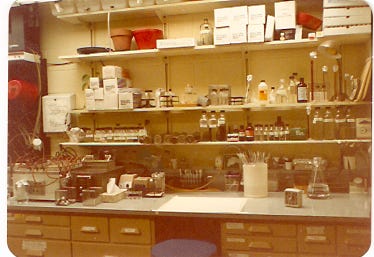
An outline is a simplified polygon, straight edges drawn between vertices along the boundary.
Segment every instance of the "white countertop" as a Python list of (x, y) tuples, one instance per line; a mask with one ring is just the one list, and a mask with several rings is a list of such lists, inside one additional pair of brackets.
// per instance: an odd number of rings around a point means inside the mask
[(269, 193), (268, 197), (260, 198), (248, 198), (244, 197), (242, 192), (235, 193), (221, 192), (198, 192), (196, 193), (189, 193), (167, 194), (163, 197), (159, 198), (150, 198), (124, 199), (115, 203), (101, 203), (95, 206), (83, 206), (82, 203), (75, 203), (68, 206), (57, 206), (52, 202), (31, 202), (18, 204), (12, 200), (8, 201), (8, 210), (46, 211), (76, 213), (127, 214), (125, 213), (140, 215), (193, 215), (200, 214), (206, 216), (214, 215), (218, 217), (228, 215), (233, 215), (236, 217), (265, 216), (299, 217), (350, 218), (362, 218), (367, 219), (371, 217), (371, 194), (332, 194), (329, 199), (321, 200), (309, 199), (304, 193), (303, 198), (303, 206), (299, 208), (286, 207), (284, 203), (284, 192)]

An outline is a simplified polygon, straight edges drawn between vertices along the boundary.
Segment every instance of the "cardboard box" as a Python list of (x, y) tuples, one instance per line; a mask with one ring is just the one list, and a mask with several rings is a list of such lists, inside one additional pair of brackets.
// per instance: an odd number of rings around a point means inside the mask
[(156, 41), (156, 45), (158, 49), (176, 48), (185, 47), (192, 47), (196, 46), (196, 39), (194, 38), (178, 38), (176, 39), (159, 39)]
[(95, 98), (94, 90), (92, 89), (85, 89), (85, 99), (88, 100), (94, 100)]
[(118, 95), (118, 109), (132, 109), (134, 108), (133, 101), (133, 94), (130, 92), (119, 92)]
[(231, 44), (242, 43), (246, 43), (247, 41), (247, 25), (243, 24), (232, 24), (234, 25), (230, 26), (230, 42)]
[(93, 99), (86, 99), (85, 103), (86, 109), (87, 110), (95, 110), (95, 100)]
[(276, 2), (274, 3), (275, 11), (275, 29), (278, 30), (284, 29), (295, 28), (296, 26), (296, 2), (294, 1), (284, 1), (282, 2)]
[(265, 5), (254, 5), (252, 6), (248, 6), (248, 24), (265, 24), (266, 20), (266, 10)]
[(327, 27), (323, 28), (323, 34), (324, 36), (339, 35), (358, 34), (365, 33), (371, 33), (371, 25), (358, 25), (356, 26), (352, 25), (354, 26), (349, 26), (331, 27)]
[(95, 100), (95, 106), (94, 110), (103, 110), (105, 109), (104, 100)]
[(231, 22), (231, 8), (220, 8), (214, 10), (214, 26), (217, 28), (226, 27), (230, 26)]
[(114, 110), (118, 109), (118, 95), (117, 93), (115, 94), (104, 94), (104, 109), (107, 110)]
[(274, 35), (275, 21), (275, 17), (270, 15), (267, 15), (267, 18), (265, 30), (265, 41), (273, 41)]
[(369, 7), (348, 7), (350, 8), (344, 7), (346, 8), (327, 8), (323, 9), (323, 17), (336, 17), (355, 16), (364, 16), (371, 17), (371, 8)]
[(235, 7), (232, 7), (230, 11), (231, 16), (230, 21), (230, 26), (239, 24), (242, 25), (247, 25), (248, 23), (248, 7), (246, 6), (239, 6)]
[(89, 84), (89, 88), (92, 89), (96, 89), (100, 87), (100, 78), (98, 77), (90, 77)]
[(367, 6), (367, 2), (364, 0), (324, 0), (323, 3), (323, 8), (338, 7), (359, 6)]
[(264, 42), (265, 33), (265, 29), (263, 24), (249, 24), (248, 27), (248, 42)]
[(105, 99), (104, 98), (104, 88), (97, 88), (99, 89), (95, 89), (94, 92), (94, 99), (101, 100)]
[(102, 67), (102, 78), (105, 79), (122, 78), (122, 68), (118, 66), (108, 65)]
[(221, 28), (215, 28), (214, 31), (214, 44), (217, 45), (225, 45), (230, 44), (231, 40), (231, 34), (230, 27), (225, 27)]
[(107, 94), (117, 94), (118, 92), (118, 80), (117, 78), (113, 78), (111, 79), (104, 79), (103, 81), (104, 95)]

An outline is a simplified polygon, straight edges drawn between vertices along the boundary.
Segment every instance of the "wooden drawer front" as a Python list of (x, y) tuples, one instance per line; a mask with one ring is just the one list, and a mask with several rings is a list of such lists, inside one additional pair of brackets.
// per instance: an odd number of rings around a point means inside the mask
[(252, 223), (230, 222), (226, 222), (222, 224), (222, 232), (232, 234), (255, 235), (266, 236), (287, 237), (296, 237), (297, 227), (296, 225), (288, 224), (280, 224)]
[(8, 224), (8, 235), (13, 236), (25, 237), (30, 238), (40, 238), (59, 239), (70, 240), (70, 228), (65, 227), (49, 226), (28, 225), (26, 224)]
[(71, 257), (71, 243), (68, 241), (46, 240), (31, 239), (27, 239), (8, 237), (8, 246), (14, 255), (18, 257)]
[(251, 252), (288, 252), (295, 253), (297, 250), (297, 241), (295, 237), (295, 239), (287, 238), (278, 238), (254, 236), (227, 235), (224, 235), (222, 239), (222, 248), (225, 249), (239, 250), (243, 250)]
[(72, 245), (73, 253), (73, 257), (151, 257), (151, 246), (141, 245), (124, 245), (120, 244), (98, 243), (93, 243), (73, 242)]
[(147, 219), (139, 219), (133, 218), (135, 219), (121, 218), (110, 218), (110, 234), (111, 242), (120, 243), (148, 244), (152, 244), (152, 236), (151, 221)]
[(298, 243), (299, 247), (299, 251), (303, 253), (329, 253), (327, 254), (335, 253), (336, 243), (335, 228), (334, 226), (318, 225), (299, 225)]
[(63, 226), (67, 227), (70, 226), (70, 218), (69, 216), (59, 215), (44, 215), (32, 214), (12, 213), (7, 213), (8, 223), (12, 223), (31, 224), (47, 225), (56, 226)]
[(76, 216), (72, 216), (71, 218), (72, 240), (79, 241), (88, 241), (105, 242), (109, 242), (108, 223), (108, 219), (104, 217), (90, 217)]
[(371, 242), (371, 230), (369, 226), (337, 226), (337, 235), (338, 253), (339, 255), (356, 256), (363, 256), (368, 250), (370, 246)]
[(296, 254), (288, 253), (251, 253), (243, 251), (234, 251), (228, 250), (223, 253), (223, 257), (297, 257), (297, 255)]

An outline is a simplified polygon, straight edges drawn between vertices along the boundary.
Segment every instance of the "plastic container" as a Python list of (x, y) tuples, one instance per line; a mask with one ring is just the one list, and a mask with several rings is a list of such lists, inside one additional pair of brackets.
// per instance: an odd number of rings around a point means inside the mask
[(56, 16), (60, 15), (76, 13), (77, 11), (74, 1), (75, 0), (62, 0), (64, 1), (50, 3), (51, 10), (53, 15)]
[(168, 4), (175, 3), (185, 2), (187, 0), (156, 0), (156, 4), (160, 5), (164, 4)]
[(114, 28), (112, 29), (111, 30), (111, 38), (113, 42), (114, 48), (116, 51), (120, 51), (129, 50), (131, 47), (131, 43), (133, 35), (132, 31), (125, 28)]
[(266, 163), (256, 163), (254, 164), (244, 164), (243, 167), (243, 171), (244, 193), (244, 197), (249, 197), (253, 198), (262, 197), (267, 197), (268, 193), (268, 168)]
[(156, 41), (157, 39), (161, 39), (163, 38), (163, 34), (162, 30), (156, 29), (142, 29), (140, 30), (134, 30), (133, 33), (136, 42), (138, 47), (138, 49), (152, 49), (156, 48)]
[(102, 9), (105, 10), (120, 9), (127, 8), (128, 6), (128, 1), (126, 0), (101, 0)]
[(155, 4), (155, 0), (129, 0), (129, 6), (132, 7), (141, 7), (150, 6)]

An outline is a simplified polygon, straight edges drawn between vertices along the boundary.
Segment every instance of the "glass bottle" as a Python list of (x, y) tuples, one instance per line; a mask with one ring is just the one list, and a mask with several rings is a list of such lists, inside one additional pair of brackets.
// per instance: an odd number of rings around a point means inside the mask
[(297, 101), (297, 94), (296, 87), (297, 85), (295, 81), (295, 77), (293, 75), (289, 77), (289, 82), (287, 90), (288, 97), (287, 95), (288, 103), (296, 103)]
[(324, 136), (323, 135), (323, 118), (321, 114), (321, 110), (320, 107), (316, 107), (314, 113), (311, 124), (311, 138), (317, 140), (322, 140)]
[(352, 139), (356, 138), (356, 119), (354, 115), (352, 114), (351, 110), (352, 109), (348, 107), (346, 111), (346, 139)]
[(246, 137), (244, 125), (240, 125), (239, 132), (239, 141), (246, 141)]
[(300, 78), (300, 81), (298, 85), (297, 86), (297, 102), (300, 103), (304, 103), (308, 101), (308, 88), (304, 81), (304, 78)]
[(334, 122), (334, 118), (331, 111), (330, 107), (326, 107), (325, 113), (323, 117), (323, 139), (327, 140), (331, 140), (335, 138)]
[(216, 134), (217, 136), (217, 127), (218, 123), (217, 122), (216, 113), (215, 111), (211, 111), (210, 117), (208, 121), (209, 134), (210, 140), (211, 141), (217, 141)]
[(288, 99), (287, 98), (287, 91), (285, 87), (285, 81), (284, 79), (280, 79), (279, 86), (277, 90), (276, 91), (276, 103), (280, 104), (287, 103)]
[(268, 86), (265, 82), (265, 80), (261, 80), (260, 84), (258, 86), (258, 100), (261, 102), (267, 102), (268, 100)]
[(312, 164), (312, 171), (307, 190), (307, 195), (309, 198), (316, 199), (326, 199), (330, 196), (330, 192), (329, 187), (325, 179), (324, 172), (324, 171), (326, 167), (326, 161), (321, 158), (323, 157), (313, 157)]
[(225, 111), (221, 110), (220, 113), (220, 115), (217, 121), (217, 127), (218, 125), (217, 132), (217, 137), (216, 135), (217, 141), (226, 141), (227, 139), (227, 131), (226, 124)]
[(290, 133), (289, 124), (285, 124), (284, 131), (284, 140), (289, 140), (290, 136), (289, 138)]
[(246, 141), (254, 141), (255, 137), (254, 133), (254, 129), (251, 123), (248, 123), (248, 125), (245, 131), (246, 137)]
[(205, 111), (203, 111), (199, 122), (200, 134), (200, 141), (209, 141), (209, 136), (208, 121), (207, 116)]
[(335, 138), (338, 139), (344, 139), (346, 138), (345, 133), (346, 135), (346, 118), (344, 114), (342, 112), (341, 108), (337, 107), (335, 117)]
[(213, 31), (212, 27), (209, 23), (207, 18), (204, 18), (204, 22), (200, 25), (200, 44), (203, 45), (212, 45), (213, 43)]
[(264, 125), (263, 130), (263, 134), (262, 132), (263, 138), (264, 141), (268, 141), (269, 139), (269, 135), (268, 131), (269, 133), (268, 125)]
[(275, 88), (276, 87), (272, 86), (270, 91), (269, 94), (269, 103), (271, 104), (275, 104), (276, 102), (276, 93)]
[(213, 105), (218, 105), (219, 101), (217, 90), (218, 89), (212, 89), (211, 93), (210, 94), (210, 104)]

